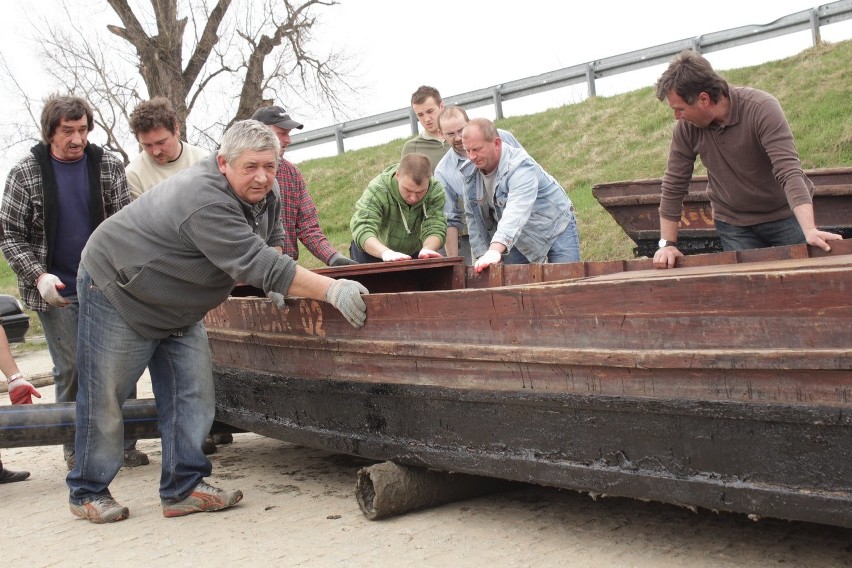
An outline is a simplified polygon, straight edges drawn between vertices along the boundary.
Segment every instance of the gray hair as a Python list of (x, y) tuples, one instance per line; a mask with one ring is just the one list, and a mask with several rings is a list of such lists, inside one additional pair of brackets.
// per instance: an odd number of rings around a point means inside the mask
[(217, 154), (230, 164), (246, 151), (273, 151), (277, 161), (280, 151), (280, 144), (276, 136), (269, 127), (258, 121), (249, 119), (235, 122), (224, 134)]
[(85, 117), (87, 121), (87, 128), (90, 133), (94, 129), (93, 111), (89, 103), (83, 98), (76, 96), (63, 96), (55, 93), (48, 96), (41, 114), (41, 131), (42, 141), (49, 146), (51, 140), (62, 120), (75, 121)]

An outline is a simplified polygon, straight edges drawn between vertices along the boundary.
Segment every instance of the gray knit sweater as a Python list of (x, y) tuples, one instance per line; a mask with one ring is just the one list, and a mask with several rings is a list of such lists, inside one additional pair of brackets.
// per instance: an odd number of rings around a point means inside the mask
[(273, 247), (284, 244), (284, 233), (280, 220), (280, 199), (277, 183), (260, 206), (250, 207), (238, 199), (217, 166), (215, 153), (166, 180), (102, 223), (92, 235), (83, 251), (81, 264), (129, 326), (147, 338), (163, 338), (203, 319), (206, 313), (226, 299), (237, 281), (263, 289), (286, 294), (296, 273), (296, 263), (288, 256), (279, 254)]

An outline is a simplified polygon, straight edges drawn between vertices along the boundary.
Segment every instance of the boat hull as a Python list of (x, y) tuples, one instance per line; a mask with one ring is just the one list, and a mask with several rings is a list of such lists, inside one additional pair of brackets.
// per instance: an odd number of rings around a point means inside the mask
[(288, 441), (369, 458), (639, 499), (852, 527), (852, 343), (849, 339), (852, 319), (852, 246), (837, 242), (834, 255), (821, 257), (804, 246), (754, 254), (752, 263), (718, 264), (738, 255), (692, 257), (684, 268), (668, 271), (643, 270), (648, 261), (635, 261), (616, 271), (613, 263), (581, 263), (559, 267), (503, 267), (486, 276), (467, 272), (461, 288), (370, 294), (367, 325), (357, 331), (329, 306), (312, 300), (292, 299), (282, 311), (263, 298), (231, 298), (209, 314), (206, 321), (214, 359), (218, 421)]
[(852, 527), (852, 487), (849, 476), (851, 415), (828, 406), (708, 402), (517, 391), (465, 390), (384, 382), (371, 383), (282, 377), (278, 375), (218, 367), (215, 374), (219, 405), (217, 419), (271, 437), (326, 450), (407, 465), (488, 476), (588, 492), (593, 496), (620, 496), (716, 510)]

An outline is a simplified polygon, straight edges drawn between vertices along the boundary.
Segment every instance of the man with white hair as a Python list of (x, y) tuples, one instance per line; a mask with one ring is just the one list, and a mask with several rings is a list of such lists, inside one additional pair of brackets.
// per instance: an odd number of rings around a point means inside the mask
[(156, 401), (163, 456), (160, 496), (164, 516), (173, 517), (228, 508), (243, 499), (240, 490), (225, 491), (203, 482), (213, 469), (201, 448), (213, 422), (215, 402), (211, 355), (203, 320), (206, 313), (226, 299), (237, 281), (263, 289), (270, 297), (297, 296), (330, 302), (356, 328), (366, 321), (365, 288), (355, 281), (330, 279), (300, 267), (279, 249), (285, 239), (280, 220), (280, 198), (274, 182), (279, 150), (278, 140), (266, 126), (252, 119), (235, 123), (226, 131), (218, 152), (162, 182), (98, 227), (83, 250), (79, 273), (80, 318), (79, 351), (80, 393), (77, 400), (76, 439), (77, 464), (67, 477), (71, 513), (99, 524), (128, 518), (129, 510), (115, 502), (108, 487), (121, 465), (123, 429), (121, 406), (147, 365)]

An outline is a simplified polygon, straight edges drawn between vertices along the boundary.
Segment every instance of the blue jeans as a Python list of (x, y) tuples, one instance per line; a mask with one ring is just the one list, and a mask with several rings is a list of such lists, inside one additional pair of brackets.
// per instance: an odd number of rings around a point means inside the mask
[[(78, 388), (77, 350), (79, 308), (78, 295), (66, 297), (71, 303), (64, 307), (53, 307), (46, 311), (37, 313), (43, 329), (53, 364), (53, 373), (56, 402), (74, 402), (77, 396)], [(74, 454), (74, 444), (64, 444), (63, 449), (65, 459)], [(133, 449), (136, 445), (136, 440), (127, 440), (124, 445), (125, 449)], [(135, 386), (129, 398), (136, 398), (136, 390)]]
[[(547, 261), (550, 263), (559, 263), (578, 262), (580, 259), (580, 243), (576, 220), (572, 219), (571, 223), (568, 226), (555, 240), (547, 254)], [(529, 264), (528, 258), (514, 247), (508, 254), (503, 257), (504, 264)]]
[(806, 239), (796, 218), (792, 216), (785, 219), (749, 226), (735, 226), (715, 219), (716, 231), (719, 237), (724, 251), (733, 251), (754, 249), (778, 246), (783, 246), (806, 243)]
[(132, 391), (140, 375), (148, 366), (156, 403), (162, 446), (161, 500), (173, 502), (186, 498), (203, 478), (210, 475), (213, 466), (200, 449), (213, 423), (215, 403), (211, 356), (206, 331), (201, 321), (179, 334), (160, 339), (151, 339), (141, 336), (127, 324), (100, 290), (94, 286), (88, 273), (80, 268), (77, 285), (80, 305), (78, 349), (79, 382), (76, 419), (76, 466), (67, 476), (71, 503), (83, 504), (109, 493), (109, 485), (123, 463), (122, 441), (124, 428), (121, 407)]
[[(51, 307), (49, 310), (37, 313), (42, 326), (53, 365), (52, 371), (54, 382), (56, 402), (75, 402), (78, 388), (78, 375), (76, 361), (78, 315), (79, 307), (77, 295), (66, 297), (71, 303), (64, 307)], [(66, 459), (74, 453), (74, 444), (64, 444), (63, 451)]]
[(472, 252), (471, 250), (469, 236), (467, 235), (460, 235), (458, 238), (458, 254), (465, 258), (465, 265), (473, 265)]

